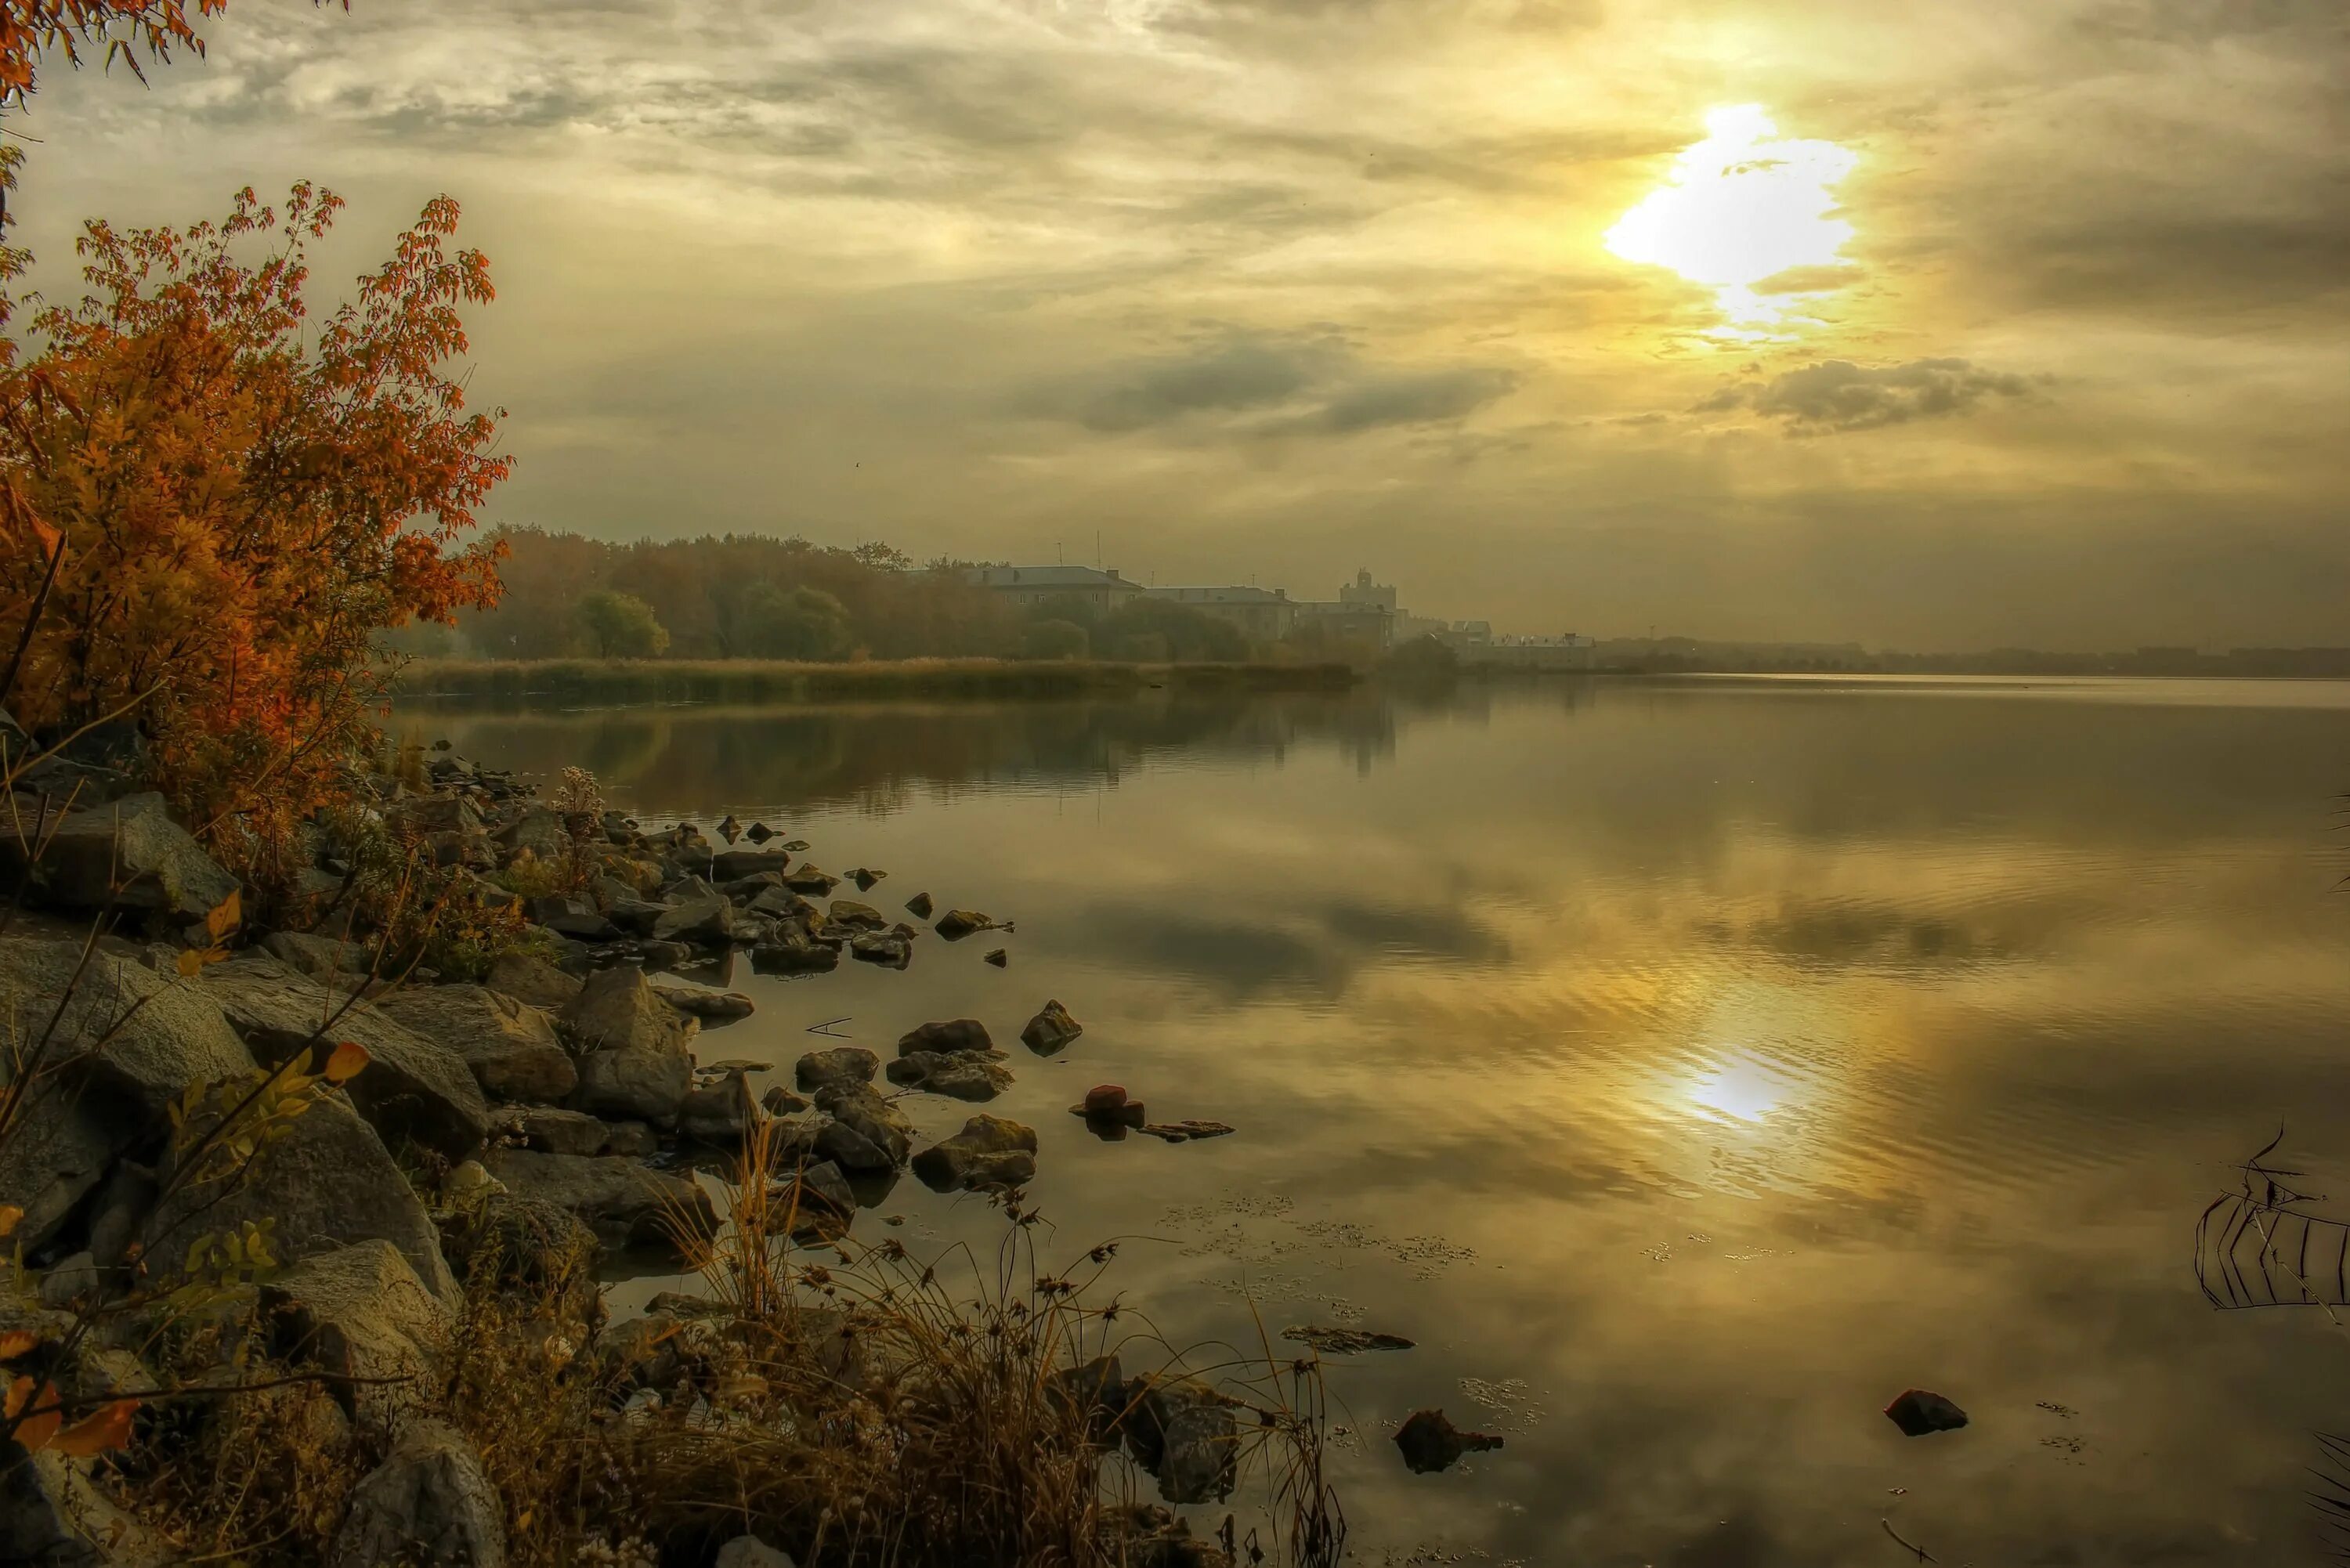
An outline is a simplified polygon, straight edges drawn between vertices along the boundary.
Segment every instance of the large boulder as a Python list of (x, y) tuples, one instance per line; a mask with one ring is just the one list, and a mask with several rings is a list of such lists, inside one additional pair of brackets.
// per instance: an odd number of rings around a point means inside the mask
[(678, 1127), (681, 1136), (710, 1147), (729, 1151), (740, 1148), (760, 1120), (760, 1111), (749, 1087), (746, 1067), (726, 1067), (714, 1081), (696, 1085), (688, 1094), (679, 1110)]
[(339, 1042), (356, 1042), (369, 1052), (369, 1065), (348, 1085), (352, 1102), (390, 1142), (411, 1138), (453, 1159), (464, 1158), (483, 1142), (491, 1122), (487, 1102), (464, 1059), (444, 1045), (420, 1037), (369, 1003), (335, 992), (265, 954), (248, 953), (205, 969), (199, 985), (262, 1061), (276, 1065), (304, 1051), (320, 1058)]
[(682, 1251), (681, 1231), (709, 1235), (716, 1231), (717, 1214), (706, 1192), (693, 1181), (656, 1170), (635, 1160), (615, 1157), (586, 1158), (503, 1147), (488, 1152), (484, 1166), (516, 1199), (546, 1202), (571, 1212), (611, 1245), (664, 1247)]
[(550, 895), (532, 899), (530, 906), (531, 919), (559, 935), (591, 943), (613, 940), (621, 934), (619, 927), (588, 898), (576, 895)]
[(527, 807), (494, 835), (497, 844), (513, 853), (527, 852), (541, 861), (557, 861), (569, 852), (573, 839), (562, 815), (542, 806)]
[(462, 1435), (442, 1422), (421, 1420), (409, 1423), (385, 1460), (353, 1488), (345, 1517), (330, 1549), (327, 1568), (503, 1568), (505, 1562), (504, 1505), (483, 1470), (478, 1456)]
[(666, 1002), (638, 969), (620, 967), (597, 973), (563, 1015), (563, 1023), (585, 1054), (577, 1060), (578, 1082), (574, 1106), (601, 1116), (645, 1121), (671, 1127), (692, 1079), (690, 1043), (699, 1023)]
[(592, 1157), (611, 1151), (612, 1137), (610, 1125), (587, 1113), (548, 1106), (530, 1106), (520, 1112), (515, 1127), (527, 1147), (544, 1152)]
[(55, 824), (35, 869), (17, 835), (0, 836), (0, 879), (13, 880), (30, 872), (43, 880), (52, 902), (80, 911), (111, 908), (145, 912), (181, 925), (216, 917), (233, 925), (241, 888), (172, 817), (161, 794), (141, 794), (66, 815)]
[(715, 882), (729, 882), (763, 873), (783, 874), (788, 868), (791, 857), (783, 849), (734, 848), (714, 854), (709, 867), (709, 874)]
[(855, 931), (877, 931), (888, 929), (891, 922), (880, 911), (868, 904), (847, 898), (834, 898), (830, 903), (826, 916), (831, 924)]
[(390, 1430), (402, 1416), (437, 1401), (457, 1319), (450, 1305), (427, 1289), (400, 1252), (386, 1241), (373, 1239), (313, 1256), (267, 1280), (259, 1296), (275, 1355), (296, 1365), (316, 1367), (344, 1382), (328, 1382), (328, 1389), (354, 1418), (378, 1430)]
[(22, 1246), (27, 1256), (39, 1255), (105, 1177), (120, 1139), (137, 1131), (99, 1097), (103, 1091), (75, 1086), (55, 1076), (36, 1081), (0, 1144), (0, 1202), (23, 1211), (8, 1241)]
[(1200, 1503), (1228, 1497), (1235, 1482), (1241, 1435), (1234, 1403), (1201, 1378), (1170, 1375), (1143, 1375), (1129, 1383), (1121, 1427), (1129, 1454), (1140, 1467), (1158, 1478), (1162, 1496), (1171, 1503)]
[(0, 1448), (0, 1563), (51, 1568), (163, 1568), (184, 1560), (165, 1539), (118, 1507), (90, 1476), (90, 1461), (72, 1459), (52, 1449), (26, 1456), (11, 1442)]
[(586, 982), (543, 959), (527, 953), (511, 952), (501, 956), (492, 966), (484, 981), (489, 989), (552, 1013), (559, 1013), (578, 999)]
[(815, 1152), (849, 1171), (874, 1172), (891, 1170), (905, 1163), (914, 1130), (905, 1116), (868, 1085), (858, 1083), (820, 1089), (815, 1095), (816, 1106), (828, 1118), (815, 1137)]
[(273, 1250), (287, 1265), (372, 1238), (394, 1245), (429, 1291), (444, 1301), (453, 1301), (456, 1285), (441, 1251), (439, 1234), (419, 1198), (377, 1134), (339, 1091), (322, 1091), (305, 1113), (290, 1120), (283, 1136), (261, 1143), (238, 1179), (184, 1186), (167, 1201), (158, 1218), (164, 1256), (177, 1256), (199, 1235), (236, 1232), (245, 1222), (273, 1221)]
[(106, 950), (84, 953), (84, 942), (13, 930), (0, 943), (0, 1019), (16, 1019), (23, 1047), (29, 1049), (55, 1026), (47, 1049), (53, 1062), (81, 1058), (89, 1075), (131, 1099), (141, 1116), (159, 1116), (192, 1085), (206, 1085), (254, 1069), (255, 1059), (213, 1001), (194, 983), (160, 974)]
[(1038, 1140), (1034, 1129), (1005, 1118), (982, 1114), (969, 1118), (962, 1130), (912, 1158), (913, 1173), (934, 1190), (946, 1191), (970, 1188), (1002, 1188), (1017, 1186), (1034, 1178)]
[(362, 940), (345, 940), (305, 931), (282, 930), (270, 933), (259, 944), (265, 953), (321, 983), (354, 982), (367, 977), (375, 957), (371, 944)]
[(698, 888), (669, 902), (653, 921), (650, 935), (656, 940), (683, 942), (698, 946), (721, 946), (733, 940), (734, 909), (730, 900), (713, 889)]
[(479, 984), (402, 987), (381, 997), (376, 1004), (383, 1013), (420, 1037), (452, 1053), (464, 1062), (485, 1094), (506, 1100), (552, 1104), (567, 1098), (577, 1087), (577, 1073), (571, 1057), (556, 1034), (552, 1022), (543, 1011)]

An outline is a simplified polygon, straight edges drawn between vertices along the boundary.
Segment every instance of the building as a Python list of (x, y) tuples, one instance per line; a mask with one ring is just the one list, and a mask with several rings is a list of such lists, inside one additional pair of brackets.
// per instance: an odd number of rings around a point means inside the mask
[(1382, 649), (1392, 647), (1395, 616), (1391, 610), (1376, 603), (1357, 603), (1341, 599), (1336, 601), (1292, 601), (1296, 632), (1324, 640), (1367, 643)]
[(1353, 583), (1341, 586), (1337, 602), (1353, 607), (1378, 609), (1391, 616), (1399, 615), (1397, 590), (1393, 586), (1375, 584), (1368, 568), (1359, 569)]
[(970, 568), (962, 575), (969, 585), (987, 589), (1023, 610), (1055, 602), (1076, 601), (1097, 615), (1107, 614), (1145, 592), (1142, 586), (1123, 578), (1118, 570), (1065, 566), (996, 566)]
[(1253, 641), (1267, 642), (1288, 639), (1295, 627), (1296, 607), (1283, 589), (1267, 589), (1246, 586), (1226, 587), (1150, 587), (1144, 591), (1146, 599), (1178, 604), (1234, 626)]

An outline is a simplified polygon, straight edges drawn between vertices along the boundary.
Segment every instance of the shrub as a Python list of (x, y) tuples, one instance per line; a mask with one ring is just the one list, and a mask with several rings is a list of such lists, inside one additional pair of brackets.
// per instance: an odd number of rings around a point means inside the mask
[(665, 652), (671, 639), (650, 605), (637, 597), (614, 590), (600, 589), (583, 596), (576, 607), (576, 619), (600, 658), (650, 658)]
[(1032, 659), (1083, 659), (1090, 650), (1090, 639), (1085, 628), (1073, 622), (1060, 619), (1049, 619), (1032, 623), (1024, 629), (1022, 640), (1022, 657)]

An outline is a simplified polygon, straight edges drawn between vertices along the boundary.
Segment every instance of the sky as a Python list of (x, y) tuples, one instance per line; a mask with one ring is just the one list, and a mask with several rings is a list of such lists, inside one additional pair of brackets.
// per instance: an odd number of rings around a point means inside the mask
[(472, 395), (500, 408), (516, 471), (489, 516), (618, 538), (758, 530), (990, 561), (1101, 563), (1157, 583), (1257, 583), (1319, 599), (1367, 566), (1414, 611), (1532, 632), (1857, 641), (1908, 649), (2350, 643), (2350, 5), (2321, 0), (353, 0), (348, 15), (289, 0), (235, 0), (207, 51), (135, 79), (54, 67), (12, 130), (36, 140), (15, 205), (49, 293), (68, 291), (78, 221), (187, 222), (309, 177), (351, 201), (314, 286), (336, 296), (435, 192), (457, 196), (500, 294), (474, 320)]

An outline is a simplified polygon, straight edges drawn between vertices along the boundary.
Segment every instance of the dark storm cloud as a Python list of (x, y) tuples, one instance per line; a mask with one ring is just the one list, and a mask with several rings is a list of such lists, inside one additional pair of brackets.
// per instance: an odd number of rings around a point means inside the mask
[(1866, 367), (1844, 360), (1825, 361), (1779, 375), (1765, 382), (1728, 386), (1697, 406), (1698, 412), (1725, 412), (1742, 409), (1783, 421), (1797, 431), (1859, 431), (1967, 413), (1991, 400), (2022, 399), (2033, 395), (2033, 384), (2025, 377), (1983, 369), (1962, 358), (1936, 358), (1881, 367)]
[(1397, 370), (1367, 364), (1352, 348), (1334, 338), (1278, 337), (1237, 333), (1183, 353), (1142, 358), (1033, 387), (1014, 402), (1014, 410), (1025, 416), (1068, 421), (1102, 433), (1123, 433), (1204, 421), (1248, 433), (1349, 435), (1383, 427), (1457, 423), (1510, 392), (1517, 383), (1514, 372), (1496, 367), (1461, 366)]

